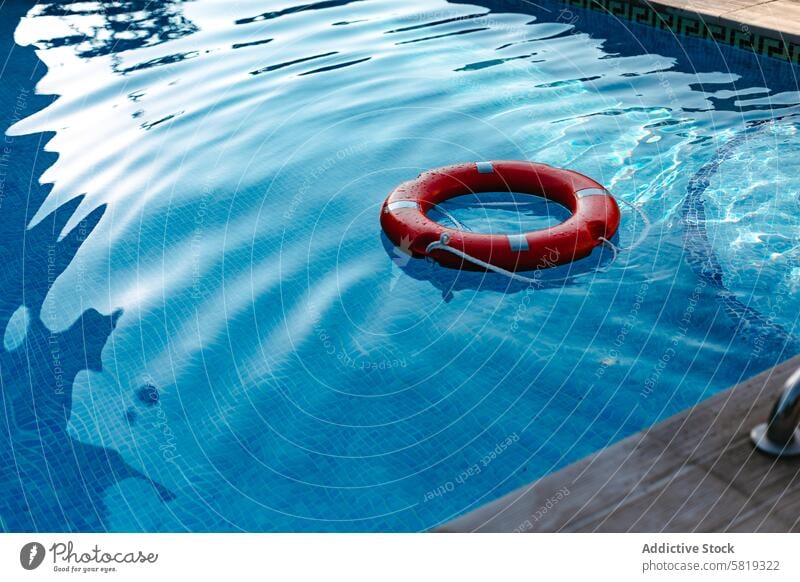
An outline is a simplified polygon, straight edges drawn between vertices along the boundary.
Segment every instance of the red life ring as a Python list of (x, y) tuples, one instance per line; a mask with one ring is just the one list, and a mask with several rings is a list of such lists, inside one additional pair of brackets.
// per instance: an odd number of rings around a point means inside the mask
[[(429, 256), (445, 267), (474, 270), (483, 270), (494, 267), (510, 271), (524, 271), (565, 264), (588, 256), (595, 248), (614, 236), (620, 223), (619, 207), (609, 192), (599, 183), (579, 173), (536, 163), (517, 161), (494, 161), (458, 164), (424, 172), (417, 179), (403, 183), (390, 194), (382, 206), (380, 221), (383, 229), (393, 243), (417, 257)], [(552, 200), (568, 208), (573, 215), (564, 222), (546, 229), (516, 235), (480, 234), (446, 227), (428, 218), (426, 213), (443, 201), (464, 194), (499, 191), (532, 194)]]

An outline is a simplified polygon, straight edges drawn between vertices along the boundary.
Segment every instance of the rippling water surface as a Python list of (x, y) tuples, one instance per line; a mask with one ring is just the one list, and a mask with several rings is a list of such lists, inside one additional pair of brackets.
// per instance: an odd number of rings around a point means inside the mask
[[(797, 69), (731, 49), (683, 39), (546, 1), (541, 8), (523, 3), (366, 0), (316, 2), (200, 0), (191, 2), (42, 2), (15, 20), (17, 52), (32, 44), (41, 62), (35, 93), (58, 96), (10, 118), (9, 139), (35, 139), (50, 156), (41, 172), (18, 173), (21, 194), (45, 184), (41, 202), (19, 220), (74, 239), (74, 260), (45, 250), (24, 260), (60, 266), (40, 278), (41, 309), (9, 310), (4, 352), (20, 374), (36, 365), (19, 355), (36, 340), (76, 330), (58, 358), (81, 361), (53, 415), (53, 438), (82, 444), (77, 469), (47, 451), (26, 462), (22, 428), (10, 428), (21, 466), (45, 462), (7, 490), (50, 491), (47, 504), (6, 509), (5, 529), (218, 530), (419, 530), (439, 524), (708, 397), (798, 352), (794, 335), (800, 282)], [(452, 272), (406, 256), (381, 237), (379, 204), (395, 185), (435, 166), (483, 159), (527, 159), (571, 168), (591, 176), (650, 217), (651, 229), (625, 205), (616, 262), (600, 253), (582, 263), (541, 274), (539, 285), (527, 288), (494, 275)], [(514, 229), (518, 216), (540, 226), (563, 218), (559, 210), (533, 204), (520, 215), (462, 200), (448, 210), (471, 228)], [(114, 313), (100, 333), (85, 318)], [(23, 195), (4, 202), (25, 207)]]

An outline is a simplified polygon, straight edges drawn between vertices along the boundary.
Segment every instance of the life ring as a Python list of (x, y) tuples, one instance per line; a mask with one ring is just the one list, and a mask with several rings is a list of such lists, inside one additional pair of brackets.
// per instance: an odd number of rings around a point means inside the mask
[[(620, 210), (612, 195), (599, 183), (579, 173), (542, 164), (519, 161), (492, 161), (459, 164), (426, 171), (413, 180), (399, 185), (383, 203), (380, 218), (381, 226), (391, 242), (415, 257), (429, 257), (446, 267), (473, 270), (527, 271), (565, 264), (588, 256), (595, 247), (605, 243), (614, 236), (620, 224)], [(510, 192), (532, 194), (557, 202), (571, 211), (572, 216), (562, 223), (545, 229), (513, 235), (476, 233), (446, 227), (428, 218), (427, 213), (445, 200), (461, 195), (482, 192)]]

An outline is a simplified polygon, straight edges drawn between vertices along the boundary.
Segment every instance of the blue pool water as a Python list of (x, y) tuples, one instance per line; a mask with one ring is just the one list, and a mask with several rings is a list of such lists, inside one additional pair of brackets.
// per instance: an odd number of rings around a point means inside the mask
[(490, 192), (486, 193), (464, 195), (446, 201), (438, 205), (429, 213), (430, 217), (444, 225), (481, 233), (500, 234), (517, 234), (547, 228), (558, 224), (569, 218), (571, 214), (567, 208), (543, 198), (528, 195), (505, 192)]
[[(115, 3), (11, 2), (0, 8), (5, 64), (0, 92), (6, 152), (0, 162), (0, 239), (4, 268), (0, 283), (0, 367), (4, 401), (0, 522), (3, 530), (228, 531), (400, 531), (428, 529), (661, 420), (797, 353), (800, 272), (797, 68), (733, 49), (682, 38), (548, 1), (539, 7), (518, 2), (401, 0), (126, 2)], [(617, 245), (625, 249), (614, 262), (605, 250), (580, 263), (539, 274), (537, 284), (525, 285), (494, 275), (446, 270), (393, 249), (379, 230), (378, 207), (395, 185), (435, 166), (484, 159), (527, 159), (575, 169), (596, 179), (650, 217), (651, 227), (626, 205)], [(516, 211), (459, 199), (446, 209), (471, 229), (510, 232), (564, 220), (564, 210), (538, 201)]]

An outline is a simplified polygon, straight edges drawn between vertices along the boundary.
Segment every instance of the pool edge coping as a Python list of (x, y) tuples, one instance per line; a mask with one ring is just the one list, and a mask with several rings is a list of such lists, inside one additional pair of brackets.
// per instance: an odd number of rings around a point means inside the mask
[(749, 431), (757, 424), (764, 421), (786, 379), (800, 364), (800, 356), (795, 356), (680, 413), (555, 472), (538, 479), (435, 529), (439, 532), (678, 532), (756, 531), (787, 532), (800, 529), (797, 521), (777, 512), (776, 507), (789, 507), (788, 516), (800, 514), (800, 462), (775, 460), (756, 451), (750, 442)]

